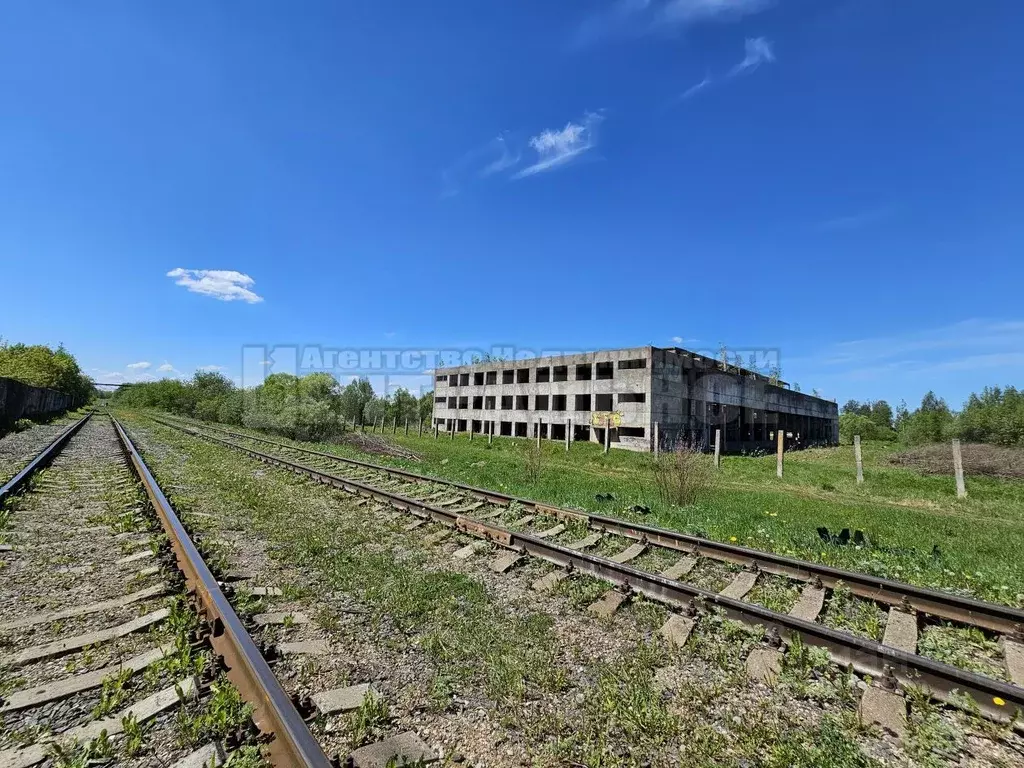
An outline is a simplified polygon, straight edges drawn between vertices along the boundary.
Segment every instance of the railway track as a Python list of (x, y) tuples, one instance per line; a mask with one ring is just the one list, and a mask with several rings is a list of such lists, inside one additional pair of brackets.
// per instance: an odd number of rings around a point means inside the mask
[[(996, 604), (604, 516), (590, 514), (296, 446), (205, 424), (201, 428), (154, 417), (157, 422), (344, 490), (384, 502), (413, 515), (410, 531), (432, 521), (496, 544), (505, 551), (490, 564), (496, 571), (510, 570), (525, 554), (538, 557), (561, 567), (535, 584), (538, 589), (550, 588), (574, 572), (589, 574), (615, 585), (591, 607), (599, 615), (609, 615), (636, 592), (675, 608), (661, 633), (681, 645), (707, 610), (717, 609), (729, 617), (765, 629), (765, 644), (747, 659), (750, 673), (767, 679), (778, 672), (784, 646), (799, 637), (803, 643), (826, 649), (836, 663), (871, 677), (874, 683), (866, 691), (861, 711), (896, 731), (907, 706), (899, 692), (908, 684), (923, 687), (940, 700), (957, 704), (956, 692), (969, 695), (985, 716), (1024, 729), (1019, 713), (1024, 712), (1024, 611)], [(982, 674), (917, 654), (919, 632), (943, 623), (979, 628), (999, 643), (1003, 657)], [(827, 603), (842, 589), (886, 612), (883, 642), (824, 625), (820, 620)], [(767, 579), (782, 580), (800, 590), (789, 611), (771, 610), (749, 598)], [(706, 566), (719, 567), (719, 581), (712, 590), (699, 573)], [(469, 558), (477, 551), (472, 544), (459, 553)]]
[(42, 455), (47, 447), (70, 431), (76, 431), (84, 422), (85, 416), (69, 424), (42, 424), (21, 432), (13, 432), (0, 439), (0, 503), (5, 495), (16, 492), (18, 485), (14, 480), (29, 464)]
[[(300, 714), (281, 687), (126, 433), (113, 418), (90, 414), (69, 427), (0, 489), (0, 617), (0, 768), (27, 768), (38, 765), (130, 764), (136, 766), (192, 766), (221, 764), (233, 749), (263, 754), (274, 766), (331, 766)], [(212, 734), (203, 714), (214, 705), (230, 707), (237, 696), (252, 706), (252, 723), (228, 724), (237, 731)], [(213, 656), (232, 687), (223, 683)]]

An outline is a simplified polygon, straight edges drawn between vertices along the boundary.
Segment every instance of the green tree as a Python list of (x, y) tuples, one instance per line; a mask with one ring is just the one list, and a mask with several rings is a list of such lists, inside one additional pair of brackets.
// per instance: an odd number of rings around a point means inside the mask
[(351, 381), (342, 391), (340, 397), (340, 403), (341, 413), (344, 418), (350, 420), (354, 417), (358, 420), (362, 417), (366, 406), (375, 396), (370, 382), (365, 377)]

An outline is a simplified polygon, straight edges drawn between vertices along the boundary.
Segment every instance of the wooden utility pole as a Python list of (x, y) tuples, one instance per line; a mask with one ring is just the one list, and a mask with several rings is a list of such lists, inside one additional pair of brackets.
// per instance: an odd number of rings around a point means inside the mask
[(784, 431), (780, 428), (777, 432), (777, 478), (783, 478), (783, 463), (784, 441)]
[(856, 467), (856, 480), (857, 484), (862, 484), (864, 480), (863, 473), (863, 469), (861, 443), (860, 435), (855, 435), (853, 439)]
[(716, 427), (715, 434), (714, 457), (714, 463), (715, 467), (720, 469), (721, 463), (721, 429)]
[(965, 498), (967, 494), (965, 486), (962, 459), (961, 448), (959, 439), (953, 439), (952, 443), (954, 467), (956, 482), (957, 498)]

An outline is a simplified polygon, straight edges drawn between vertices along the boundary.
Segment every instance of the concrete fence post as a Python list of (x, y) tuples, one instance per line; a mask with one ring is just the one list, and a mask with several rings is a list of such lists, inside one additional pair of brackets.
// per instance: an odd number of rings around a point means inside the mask
[(456, 418), (451, 420), (450, 432), (449, 436), (450, 440), (454, 440), (455, 433), (457, 428), (457, 422)]
[(610, 440), (611, 418), (606, 419), (605, 432), (604, 448), (603, 452), (608, 455), (610, 448)]
[(418, 432), (418, 436), (422, 438), (423, 428), (423, 419), (421, 418), (419, 419)]
[(784, 441), (784, 431), (780, 428), (777, 432), (777, 478), (783, 478), (783, 463)]
[(491, 445), (493, 443), (494, 427), (495, 422), (492, 420), (487, 422), (486, 421), (487, 426), (488, 440), (488, 445)]
[(393, 434), (397, 434), (397, 414), (393, 419)]
[(405, 427), (404, 431), (406, 437), (409, 433), (409, 421), (408, 417), (406, 417), (405, 422)]
[(438, 433), (439, 427), (437, 423), (435, 422), (433, 426), (433, 437), (436, 441), (438, 438)]
[(716, 427), (715, 434), (714, 457), (714, 464), (716, 468), (721, 468), (721, 429)]
[(474, 430), (473, 419), (468, 420), (468, 425), (469, 439), (471, 442), (474, 438)]
[(965, 486), (961, 448), (959, 439), (953, 439), (952, 444), (954, 467), (956, 482), (957, 498), (965, 498), (967, 494)]
[(653, 449), (655, 458), (658, 458), (660, 454), (660, 423), (655, 421), (654, 426), (654, 442)]
[(856, 481), (858, 485), (864, 483), (861, 441), (860, 435), (855, 435), (853, 439), (856, 467)]
[(541, 443), (541, 428), (542, 422), (539, 418), (535, 424), (536, 436), (536, 445), (539, 450)]
[(572, 422), (571, 418), (566, 418), (565, 437), (565, 448), (566, 452), (569, 452), (571, 443), (572, 426)]

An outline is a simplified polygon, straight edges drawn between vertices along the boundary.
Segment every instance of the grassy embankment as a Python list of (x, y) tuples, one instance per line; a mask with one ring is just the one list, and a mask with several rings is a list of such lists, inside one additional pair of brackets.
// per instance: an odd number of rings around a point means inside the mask
[[(1024, 501), (1024, 481), (967, 477), (968, 499), (957, 500), (952, 476), (925, 475), (889, 464), (886, 459), (895, 449), (890, 443), (864, 443), (865, 484), (857, 486), (851, 446), (787, 453), (784, 479), (775, 477), (775, 457), (724, 457), (716, 485), (698, 504), (678, 508), (659, 499), (650, 456), (614, 450), (605, 456), (598, 445), (576, 443), (567, 455), (561, 443), (543, 442), (539, 467), (528, 459), (534, 441), (497, 437), (489, 448), (486, 439), (405, 436), (400, 432), (391, 439), (423, 456), (422, 462), (365, 454), (345, 445), (315, 445), (318, 449), (381, 463), (593, 512), (639, 519), (657, 525), (925, 585), (963, 591), (981, 598), (1024, 606)], [(816, 533), (820, 525), (835, 533), (844, 528), (864, 531), (870, 542), (866, 548), (824, 543)], [(636, 515), (629, 510), (637, 503), (650, 507), (650, 514)], [(597, 501), (597, 494), (613, 494), (613, 501)]]

